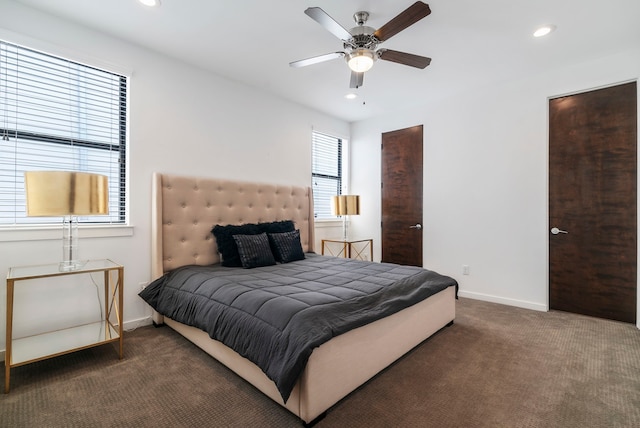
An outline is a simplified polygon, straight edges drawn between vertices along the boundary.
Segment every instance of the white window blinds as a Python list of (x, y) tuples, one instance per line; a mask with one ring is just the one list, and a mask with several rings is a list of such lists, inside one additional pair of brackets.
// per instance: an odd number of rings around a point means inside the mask
[(316, 219), (333, 219), (337, 218), (331, 213), (331, 198), (342, 193), (342, 175), (343, 171), (342, 164), (342, 155), (343, 143), (341, 139), (320, 133), (314, 131), (312, 135), (312, 185), (314, 200), (314, 214)]
[(0, 43), (0, 226), (59, 222), (60, 218), (26, 217), (24, 185), (24, 172), (34, 170), (66, 170), (96, 173), (106, 175), (109, 182), (109, 216), (79, 217), (81, 223), (124, 223), (126, 218), (126, 119), (127, 81), (126, 77), (1, 41)]

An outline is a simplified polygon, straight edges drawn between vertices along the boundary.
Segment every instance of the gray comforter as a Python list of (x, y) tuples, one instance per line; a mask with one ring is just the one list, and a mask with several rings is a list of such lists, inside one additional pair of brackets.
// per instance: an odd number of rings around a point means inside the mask
[(382, 263), (377, 263), (307, 254), (305, 260), (254, 269), (231, 268), (219, 266), (185, 266), (168, 273), (145, 288), (139, 295), (157, 311), (176, 321), (199, 328), (259, 366), (275, 384), (286, 402), (313, 349), (335, 336), (402, 310), (450, 286), (457, 286), (456, 280), (422, 268)]

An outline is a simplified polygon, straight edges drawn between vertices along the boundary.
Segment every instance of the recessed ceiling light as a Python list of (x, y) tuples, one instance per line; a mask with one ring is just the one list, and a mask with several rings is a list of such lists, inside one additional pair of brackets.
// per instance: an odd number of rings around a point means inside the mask
[(156, 7), (160, 6), (160, 0), (138, 0), (140, 3), (146, 6), (151, 7)]
[(538, 28), (533, 34), (534, 37), (542, 37), (552, 32), (556, 29), (556, 26), (552, 24), (548, 24)]
[(345, 99), (346, 98), (350, 100), (354, 100), (353, 99), (357, 98), (358, 95), (354, 93), (349, 93), (345, 95)]

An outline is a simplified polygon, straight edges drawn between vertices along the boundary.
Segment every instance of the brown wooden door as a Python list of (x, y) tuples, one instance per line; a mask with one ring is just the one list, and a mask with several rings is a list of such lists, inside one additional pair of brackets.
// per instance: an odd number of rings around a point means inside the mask
[(423, 262), (422, 245), (423, 173), (423, 125), (389, 132), (382, 134), (382, 187), (381, 191), (382, 197), (382, 261), (407, 265), (422, 266)]
[(637, 199), (637, 91), (635, 82), (617, 86), (549, 100), (549, 227), (560, 229), (549, 231), (549, 298), (550, 308), (598, 317), (635, 323), (637, 298), (637, 217), (636, 213)]

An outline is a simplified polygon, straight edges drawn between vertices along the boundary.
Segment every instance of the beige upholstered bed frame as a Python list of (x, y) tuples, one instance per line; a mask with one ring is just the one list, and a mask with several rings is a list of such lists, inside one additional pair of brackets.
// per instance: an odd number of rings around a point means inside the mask
[[(218, 341), (213, 340), (203, 331), (177, 322), (154, 313), (154, 322), (167, 324), (307, 423), (313, 421), (335, 403), (407, 352), (453, 320), (455, 316), (455, 287), (449, 287), (443, 291), (398, 313), (338, 336), (314, 350), (288, 401), (284, 403), (274, 383), (255, 365)], [(216, 263), (220, 260), (214, 238), (210, 232), (214, 225), (251, 223), (292, 219), (300, 231), (303, 248), (306, 252), (313, 251), (314, 233), (313, 202), (310, 188), (239, 182), (212, 179), (185, 177), (155, 173), (153, 179), (152, 235), (152, 279), (159, 277), (165, 272), (187, 264), (206, 265)]]

